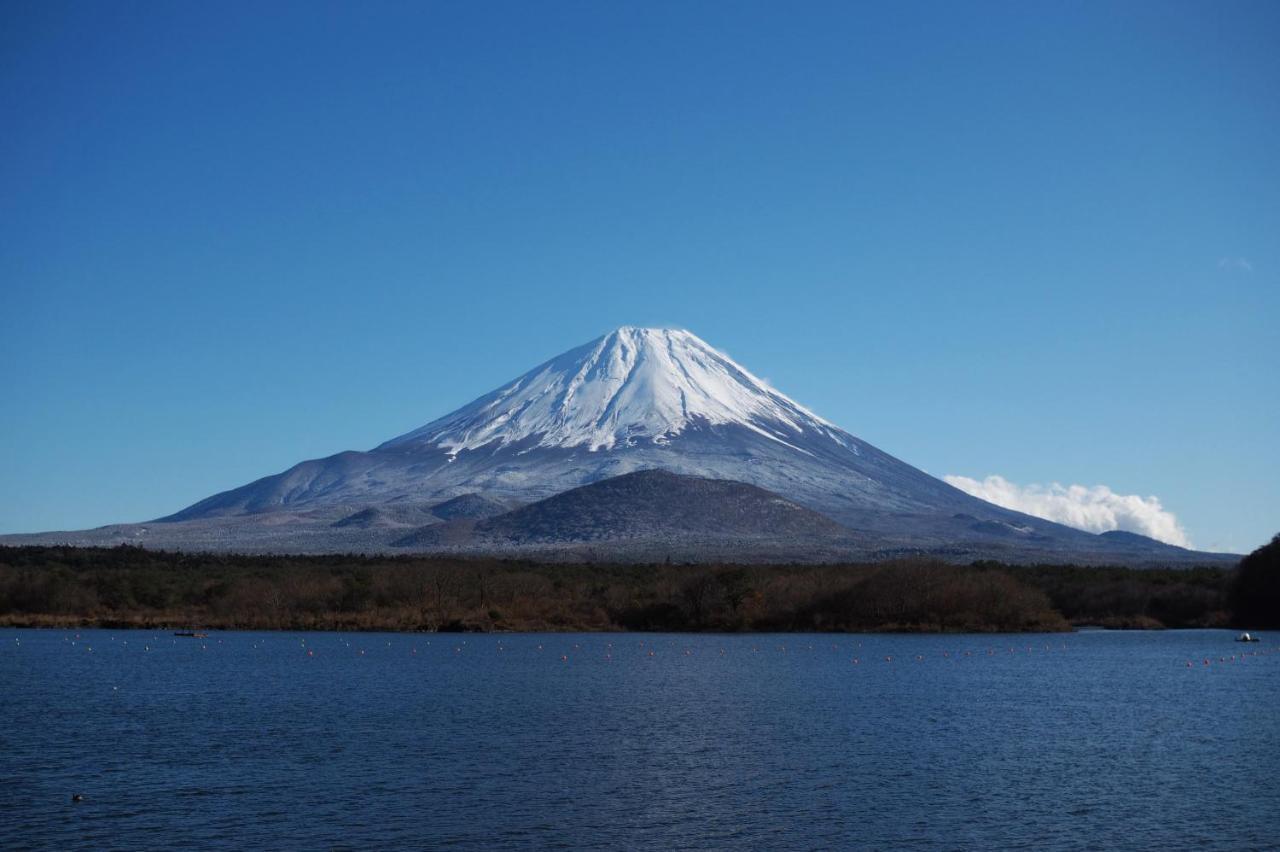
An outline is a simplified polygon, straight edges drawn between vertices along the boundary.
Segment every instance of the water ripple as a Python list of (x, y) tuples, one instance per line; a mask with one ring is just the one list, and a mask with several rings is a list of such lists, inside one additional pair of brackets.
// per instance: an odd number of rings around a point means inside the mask
[(1269, 781), (1280, 755), (1280, 655), (1269, 645), (1245, 656), (1223, 632), (1103, 633), (1034, 637), (555, 635), (450, 638), (383, 634), (221, 634), (201, 643), (155, 634), (80, 632), (0, 630), (0, 846), (6, 849), (211, 848), (709, 849), (1221, 849), (1272, 848), (1280, 830), (1280, 795)]

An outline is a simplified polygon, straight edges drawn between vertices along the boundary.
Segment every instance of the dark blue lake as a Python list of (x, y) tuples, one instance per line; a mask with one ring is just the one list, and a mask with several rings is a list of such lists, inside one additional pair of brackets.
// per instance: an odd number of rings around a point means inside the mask
[(420, 847), (569, 848), (1260, 849), (1280, 845), (1280, 640), (1245, 646), (1223, 631), (1119, 632), (1008, 636), (654, 635), (466, 635), (217, 633), (204, 640), (133, 631), (2, 630), (0, 636), (0, 846), (7, 849)]

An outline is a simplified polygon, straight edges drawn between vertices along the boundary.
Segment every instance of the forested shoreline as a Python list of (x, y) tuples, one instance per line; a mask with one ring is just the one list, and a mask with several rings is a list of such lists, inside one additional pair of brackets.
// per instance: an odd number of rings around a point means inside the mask
[(923, 559), (867, 564), (808, 566), (548, 564), (517, 560), (434, 557), (327, 556), (259, 556), (166, 552), (124, 546), (113, 548), (28, 547), (0, 548), (0, 625), (236, 629), (443, 631), (583, 631), (587, 630), (1007, 632), (1068, 630), (1079, 625), (1132, 628), (1222, 627), (1240, 623), (1232, 608), (1257, 596), (1239, 594), (1236, 568), (1140, 569), (1062, 565), (1010, 566), (987, 562), (958, 565)]

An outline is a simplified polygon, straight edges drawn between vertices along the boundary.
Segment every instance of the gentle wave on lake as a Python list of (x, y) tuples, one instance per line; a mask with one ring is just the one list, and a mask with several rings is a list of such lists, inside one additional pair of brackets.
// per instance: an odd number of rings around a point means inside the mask
[(1280, 834), (1280, 653), (1276, 636), (1248, 646), (1226, 631), (1112, 632), (1003, 636), (566, 634), (525, 635), (216, 633), (205, 639), (132, 631), (0, 630), (0, 846), (9, 849), (193, 848), (582, 848), (1273, 849)]

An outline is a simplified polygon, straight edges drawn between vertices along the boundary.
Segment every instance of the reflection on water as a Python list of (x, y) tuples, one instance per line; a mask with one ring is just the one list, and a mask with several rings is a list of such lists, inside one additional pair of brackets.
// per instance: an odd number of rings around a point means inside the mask
[(1110, 848), (1266, 848), (1280, 838), (1280, 640), (1245, 646), (1223, 631), (995, 636), (664, 635), (658, 634), (452, 635), (214, 633), (205, 640), (145, 632), (3, 630), (0, 637), (0, 845), (6, 848), (424, 846), (480, 848)]

